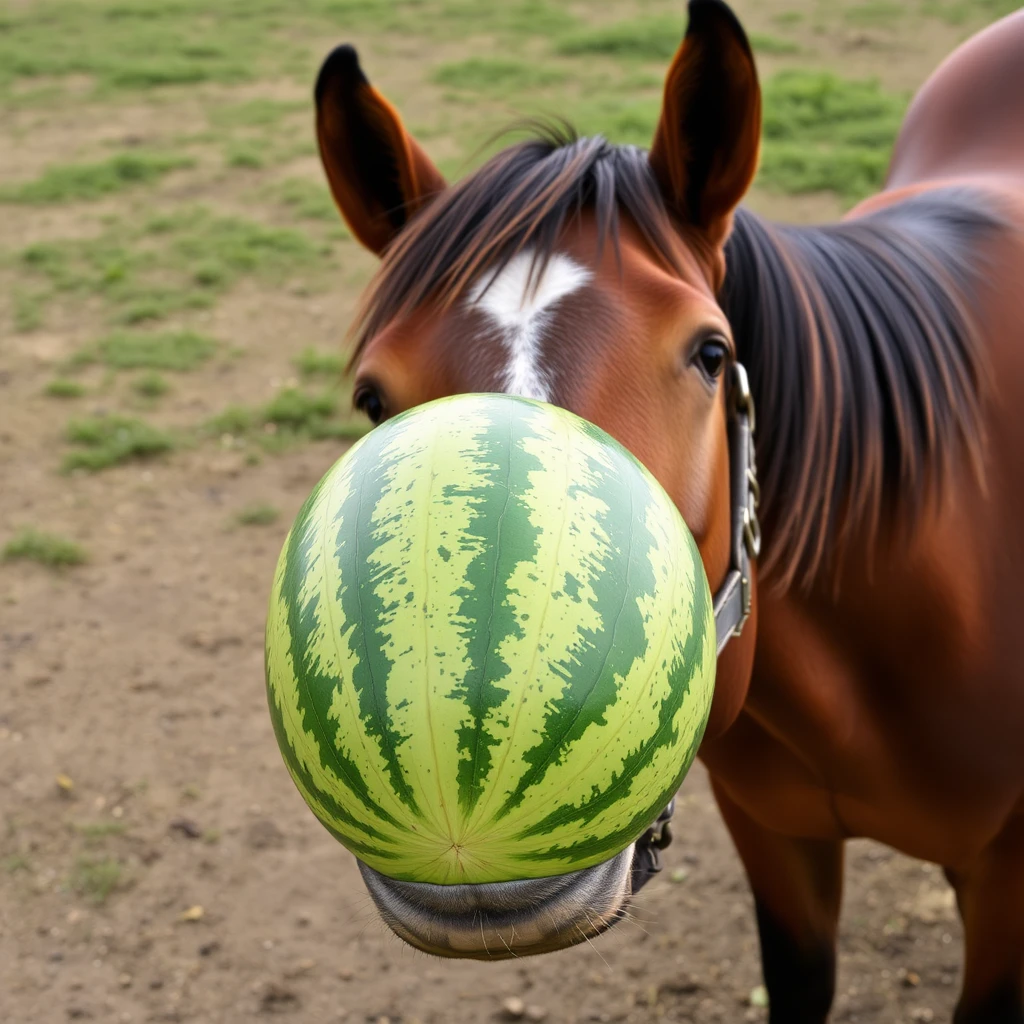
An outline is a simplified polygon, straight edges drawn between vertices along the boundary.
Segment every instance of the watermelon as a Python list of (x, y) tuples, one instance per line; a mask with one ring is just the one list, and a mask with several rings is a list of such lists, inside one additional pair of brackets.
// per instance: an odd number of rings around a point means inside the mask
[(284, 545), (273, 582), (266, 634), (266, 679), (272, 722), (287, 767), (302, 796), (325, 827), (365, 864), (394, 879), (444, 884), (493, 882), (563, 874), (607, 860), (635, 841), (670, 800), (694, 758), (709, 711), (717, 659), (710, 591), (693, 538), (664, 490), (629, 452), (593, 425), (555, 406), (492, 393), (441, 399), (391, 419), (362, 438), (329, 470), (302, 507)]

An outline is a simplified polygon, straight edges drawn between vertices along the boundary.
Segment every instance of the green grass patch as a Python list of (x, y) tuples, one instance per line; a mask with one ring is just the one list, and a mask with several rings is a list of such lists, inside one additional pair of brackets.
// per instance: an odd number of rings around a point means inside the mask
[(854, 25), (871, 26), (888, 26), (903, 19), (908, 10), (906, 6), (893, 0), (868, 0), (846, 8), (843, 12), (845, 19)]
[(155, 371), (151, 371), (136, 378), (132, 383), (133, 390), (142, 397), (151, 399), (161, 397), (171, 388), (165, 377)]
[(119, 821), (99, 821), (97, 822), (84, 822), (76, 823), (72, 826), (76, 832), (85, 838), (87, 842), (99, 842), (108, 838), (122, 835), (126, 830), (126, 824)]
[(850, 203), (878, 189), (883, 182), (891, 149), (906, 109), (906, 97), (884, 91), (876, 81), (844, 79), (826, 72), (786, 71), (775, 76), (764, 87), (764, 141), (759, 177), (760, 184), (788, 193), (831, 190)]
[(20, 333), (24, 333), (34, 330), (43, 324), (43, 298), (37, 293), (33, 293), (16, 290), (13, 294), (13, 325), (15, 330)]
[(957, 26), (969, 23), (977, 23), (982, 24), (996, 20), (1020, 9), (1019, 0), (926, 0), (922, 8), (923, 13), (934, 16), (951, 25)]
[(274, 524), (281, 517), (278, 509), (268, 503), (256, 503), (247, 506), (238, 512), (235, 519), (238, 524), (249, 526), (262, 526)]
[(116, 332), (81, 349), (72, 359), (75, 364), (102, 363), (111, 368), (121, 370), (143, 369), (185, 372), (194, 370), (212, 357), (219, 347), (216, 340), (193, 331), (184, 330), (153, 333), (134, 331)]
[(85, 394), (85, 388), (80, 382), (67, 378), (59, 377), (49, 381), (43, 392), (48, 396), (63, 399), (71, 399), (80, 397)]
[(371, 427), (362, 417), (355, 419), (340, 416), (338, 392), (330, 390), (315, 393), (297, 388), (285, 388), (260, 409), (234, 405), (207, 421), (204, 429), (207, 434), (251, 439), (268, 451), (280, 451), (302, 441), (329, 439), (351, 439), (363, 436)]
[(244, 142), (228, 144), (225, 154), (225, 163), (230, 168), (252, 170), (262, 169), (266, 165), (265, 147), (254, 143)]
[(5, 856), (2, 860), (2, 863), (5, 871), (9, 874), (16, 874), (20, 872), (31, 872), (31, 862), (27, 856), (20, 853)]
[(83, 564), (88, 560), (88, 554), (82, 546), (66, 538), (26, 527), (7, 542), (3, 549), (3, 559), (7, 561), (20, 560), (33, 561), (50, 567), (59, 568)]
[(563, 82), (567, 75), (560, 69), (542, 66), (535, 62), (528, 62), (506, 57), (479, 57), (442, 64), (433, 71), (432, 78), (437, 84), (474, 93), (496, 91), (507, 93), (514, 91), (542, 88)]
[(290, 213), (301, 219), (327, 222), (333, 225), (341, 223), (340, 214), (325, 183), (315, 183), (306, 179), (293, 177), (285, 179), (275, 185), (270, 191), (271, 196), (286, 207)]
[(344, 373), (346, 362), (345, 358), (338, 352), (329, 351), (325, 352), (308, 346), (292, 361), (299, 373), (306, 377), (318, 376), (339, 377)]
[(265, 128), (276, 127), (285, 116), (301, 111), (308, 113), (310, 109), (310, 101), (281, 101), (264, 98), (257, 98), (250, 100), (211, 108), (208, 113), (208, 119), (211, 125), (220, 128)]
[[(683, 39), (685, 31), (685, 20), (681, 17), (644, 17), (565, 35), (558, 42), (556, 48), (560, 54), (573, 56), (608, 56), (620, 59), (667, 62), (673, 58)], [(795, 54), (800, 48), (790, 41), (761, 33), (750, 33), (749, 38), (753, 49), (768, 54)]]
[(51, 166), (37, 179), (19, 185), (0, 188), (0, 201), (27, 203), (53, 203), (83, 200), (94, 200), (134, 186), (153, 183), (171, 171), (193, 166), (195, 162), (188, 157), (139, 153), (122, 153), (102, 162)]
[(132, 460), (147, 459), (172, 451), (177, 443), (172, 435), (138, 419), (114, 415), (107, 415), (72, 420), (67, 426), (67, 440), (80, 449), (66, 454), (62, 464), (62, 470), (68, 472), (78, 469), (94, 472)]
[(246, 218), (217, 216), (203, 208), (184, 207), (141, 223), (118, 219), (93, 238), (37, 243), (22, 250), (16, 261), (21, 273), (32, 279), (37, 294), (41, 283), (53, 294), (102, 298), (114, 323), (133, 324), (156, 321), (183, 311), (207, 308), (244, 276), (280, 282), (327, 265), (331, 248), (294, 229), (268, 226)]
[(120, 861), (111, 857), (101, 857), (82, 856), (76, 862), (70, 879), (72, 888), (90, 902), (97, 905), (104, 903), (114, 891), (123, 885), (124, 875), (124, 867)]

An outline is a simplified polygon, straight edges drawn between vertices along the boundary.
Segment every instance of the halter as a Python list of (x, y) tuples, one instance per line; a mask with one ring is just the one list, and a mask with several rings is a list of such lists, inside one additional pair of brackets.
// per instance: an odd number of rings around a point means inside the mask
[(732, 364), (728, 404), (728, 431), (731, 501), (731, 545), (729, 570), (713, 601), (717, 638), (717, 652), (719, 656), (731, 637), (739, 635), (750, 613), (752, 601), (752, 564), (760, 552), (761, 534), (757, 511), (760, 499), (760, 491), (757, 478), (753, 438), (756, 422), (754, 405), (745, 368), (739, 362)]
[[(731, 504), (731, 540), (729, 569), (723, 582), (713, 599), (713, 605), (719, 656), (731, 638), (740, 635), (750, 613), (752, 602), (752, 566), (760, 551), (761, 534), (757, 511), (760, 498), (753, 439), (756, 421), (754, 404), (745, 368), (739, 362), (732, 364), (729, 383), (727, 428), (728, 434)], [(670, 825), (675, 803), (673, 798), (654, 822), (636, 842), (632, 870), (632, 892), (637, 892), (661, 867), (660, 852), (673, 841)]]

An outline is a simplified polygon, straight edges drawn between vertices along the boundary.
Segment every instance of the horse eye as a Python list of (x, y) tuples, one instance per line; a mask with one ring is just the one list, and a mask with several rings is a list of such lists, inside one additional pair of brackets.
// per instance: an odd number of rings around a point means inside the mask
[(376, 389), (372, 387), (365, 387), (358, 390), (354, 398), (355, 407), (364, 413), (374, 425), (379, 424), (384, 417), (384, 408), (382, 399)]
[(702, 370), (712, 380), (717, 379), (723, 371), (727, 357), (727, 350), (725, 344), (716, 340), (708, 340), (699, 349), (697, 357)]

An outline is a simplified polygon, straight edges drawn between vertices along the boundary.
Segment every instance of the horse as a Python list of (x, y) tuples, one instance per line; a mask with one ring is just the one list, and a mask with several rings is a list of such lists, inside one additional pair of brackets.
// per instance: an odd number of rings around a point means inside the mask
[[(507, 392), (563, 406), (598, 425), (630, 449), (660, 480), (694, 535), (717, 604), (721, 648), (711, 714), (699, 753), (753, 892), (771, 1024), (821, 1024), (833, 1002), (845, 839), (865, 836), (945, 868), (962, 916), (966, 950), (955, 1024), (1022, 1024), (1024, 1011), (1024, 651), (1018, 632), (1024, 589), (1024, 541), (1016, 528), (1024, 486), (1024, 11), (1000, 20), (953, 52), (913, 100), (899, 134), (884, 187), (836, 223), (803, 227), (771, 224), (741, 205), (758, 165), (762, 101), (751, 47), (737, 18), (721, 0), (690, 0), (686, 33), (666, 76), (662, 109), (649, 151), (548, 126), (509, 146), (450, 186), (362, 70), (352, 46), (335, 48), (322, 65), (315, 91), (317, 137), (330, 189), (355, 238), (383, 259), (354, 322), (353, 401), (375, 423), (434, 398), (464, 392)], [(591, 937), (617, 921), (652, 868), (650, 845), (639, 841), (605, 864), (553, 878), (450, 887), (397, 881), (360, 866), (384, 920), (406, 941), (433, 954), (487, 958), (543, 952)]]

